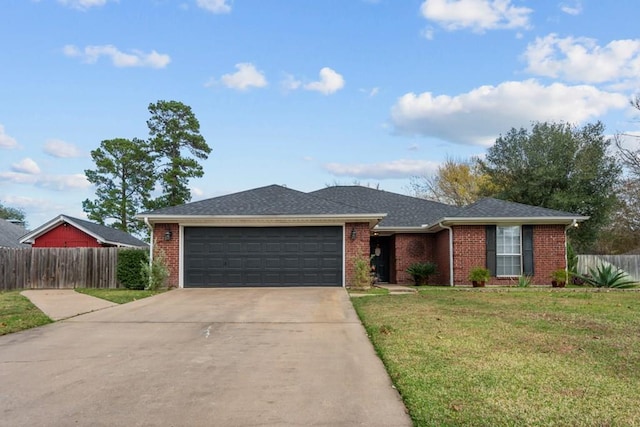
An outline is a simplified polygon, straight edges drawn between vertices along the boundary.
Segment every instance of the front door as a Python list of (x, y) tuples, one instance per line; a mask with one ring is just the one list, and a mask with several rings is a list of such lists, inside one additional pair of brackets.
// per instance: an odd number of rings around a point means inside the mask
[(371, 265), (376, 274), (378, 281), (388, 283), (390, 279), (390, 236), (372, 236), (370, 239), (370, 245)]

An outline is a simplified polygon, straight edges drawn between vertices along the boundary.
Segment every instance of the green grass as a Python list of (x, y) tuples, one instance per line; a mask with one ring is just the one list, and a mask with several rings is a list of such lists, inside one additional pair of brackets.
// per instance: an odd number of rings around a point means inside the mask
[(158, 290), (154, 291), (144, 290), (116, 289), (105, 289), (83, 288), (76, 288), (75, 291), (92, 296), (110, 301), (115, 303), (122, 304), (145, 298), (164, 292), (166, 290)]
[(638, 399), (640, 395), (640, 292), (616, 291), (525, 289), (484, 290), (433, 288), (421, 290), (418, 294), (351, 299), (394, 383), (401, 394), (416, 426), (557, 426), (640, 426)]
[(25, 297), (20, 295), (20, 291), (7, 291), (5, 292), (0, 292), (0, 335), (4, 335), (47, 324), (53, 321), (43, 313)]

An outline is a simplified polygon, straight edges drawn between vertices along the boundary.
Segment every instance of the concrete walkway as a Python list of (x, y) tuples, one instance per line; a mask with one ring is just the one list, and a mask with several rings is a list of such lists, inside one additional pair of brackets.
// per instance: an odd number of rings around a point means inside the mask
[(383, 288), (389, 290), (390, 295), (391, 294), (406, 294), (415, 293), (418, 291), (414, 288), (395, 284), (381, 284), (379, 283), (375, 285), (376, 287)]
[(21, 295), (27, 297), (30, 301), (50, 318), (56, 321), (70, 318), (79, 315), (119, 305), (115, 303), (76, 292), (72, 289), (48, 289), (46, 290), (26, 290), (21, 292)]

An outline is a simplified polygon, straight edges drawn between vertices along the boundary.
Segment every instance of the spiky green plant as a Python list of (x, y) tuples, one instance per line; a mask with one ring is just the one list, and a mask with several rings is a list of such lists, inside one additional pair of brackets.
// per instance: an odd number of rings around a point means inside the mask
[(427, 285), (429, 280), (429, 276), (436, 274), (437, 270), (437, 265), (432, 262), (418, 262), (410, 265), (405, 271), (412, 276), (414, 280), (416, 285)]
[(637, 286), (636, 282), (629, 279), (628, 275), (623, 271), (616, 268), (611, 264), (606, 265), (602, 264), (595, 268), (589, 268), (589, 275), (581, 276), (582, 279), (588, 284), (595, 287), (617, 288), (622, 289), (629, 288), (633, 288)]
[(528, 287), (530, 286), (532, 282), (532, 278), (531, 277), (526, 275), (521, 275), (523, 276), (519, 276), (518, 280), (517, 287), (522, 287), (520, 288)]

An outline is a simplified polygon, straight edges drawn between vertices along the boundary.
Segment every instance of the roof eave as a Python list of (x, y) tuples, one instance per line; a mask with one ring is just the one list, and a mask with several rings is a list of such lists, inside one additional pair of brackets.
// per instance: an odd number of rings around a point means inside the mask
[(184, 225), (207, 225), (207, 224), (224, 226), (226, 224), (254, 224), (258, 225), (271, 223), (272, 224), (293, 224), (300, 223), (337, 224), (349, 222), (368, 222), (372, 228), (387, 215), (383, 213), (376, 213), (374, 214), (350, 214), (302, 215), (154, 215), (138, 214), (135, 218), (142, 220), (147, 220), (150, 224), (161, 223), (178, 223)]
[(463, 225), (476, 225), (509, 224), (522, 224), (545, 225), (569, 225), (575, 222), (587, 221), (591, 217), (585, 216), (549, 216), (543, 217), (539, 217), (470, 217), (466, 218), (448, 217), (442, 218), (432, 223), (422, 225), (423, 228), (434, 231), (442, 229), (442, 225), (446, 226)]

